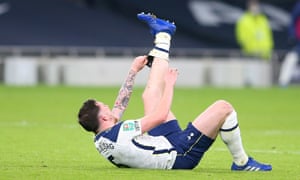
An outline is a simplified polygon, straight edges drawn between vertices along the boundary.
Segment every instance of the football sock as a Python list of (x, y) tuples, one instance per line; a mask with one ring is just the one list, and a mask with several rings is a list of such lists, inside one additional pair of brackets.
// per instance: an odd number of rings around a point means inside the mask
[(154, 57), (160, 58), (168, 61), (169, 59), (169, 52), (171, 39), (171, 35), (165, 32), (160, 32), (155, 35), (155, 39), (154, 44), (155, 44), (154, 48), (150, 51), (148, 55)]
[(220, 134), (221, 138), (228, 148), (233, 157), (233, 161), (239, 166), (245, 165), (246, 164), (248, 160), (248, 156), (245, 151), (243, 147), (240, 131), (238, 124), (237, 115), (236, 111), (233, 111), (226, 119), (220, 130)]

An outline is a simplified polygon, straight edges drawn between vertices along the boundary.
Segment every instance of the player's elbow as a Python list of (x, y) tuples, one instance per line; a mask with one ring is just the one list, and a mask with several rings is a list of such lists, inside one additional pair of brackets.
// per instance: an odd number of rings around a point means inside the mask
[(166, 111), (166, 112), (161, 114), (159, 120), (160, 118), (161, 123), (165, 121), (167, 119), (169, 112), (170, 111)]
[(155, 112), (151, 114), (146, 116), (141, 120), (142, 126), (142, 131), (143, 133), (147, 132), (157, 126), (163, 123), (167, 118), (167, 115), (169, 114), (159, 112)]
[(161, 124), (166, 120), (168, 115), (168, 111), (164, 112), (165, 111), (159, 111), (155, 113), (154, 114), (154, 118), (153, 119), (155, 120), (155, 124), (159, 125), (160, 124)]

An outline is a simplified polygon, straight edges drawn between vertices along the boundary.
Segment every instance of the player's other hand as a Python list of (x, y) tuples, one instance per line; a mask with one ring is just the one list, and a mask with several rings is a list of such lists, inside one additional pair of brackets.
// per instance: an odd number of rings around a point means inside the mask
[(170, 85), (174, 86), (176, 82), (178, 74), (178, 72), (177, 68), (169, 68), (165, 76), (165, 83)]
[(145, 56), (139, 56), (135, 58), (131, 66), (131, 69), (135, 71), (136, 72), (138, 72), (143, 69), (147, 62), (147, 56), (143, 55)]

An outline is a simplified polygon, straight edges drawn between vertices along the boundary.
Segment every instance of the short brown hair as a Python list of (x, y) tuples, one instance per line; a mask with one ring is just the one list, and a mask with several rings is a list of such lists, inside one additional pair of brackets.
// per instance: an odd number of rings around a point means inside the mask
[(85, 130), (90, 131), (96, 133), (99, 127), (98, 115), (100, 111), (100, 109), (96, 104), (96, 100), (92, 99), (87, 99), (89, 100), (85, 101), (79, 111), (78, 116), (78, 121), (79, 123)]

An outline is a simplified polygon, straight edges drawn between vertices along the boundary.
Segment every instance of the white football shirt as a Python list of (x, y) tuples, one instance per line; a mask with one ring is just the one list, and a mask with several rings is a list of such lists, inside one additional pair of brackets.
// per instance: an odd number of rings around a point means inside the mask
[(141, 125), (140, 120), (129, 120), (118, 123), (110, 129), (106, 131), (100, 133), (95, 136), (95, 145), (100, 154), (102, 155), (114, 164), (119, 167), (143, 168), (158, 169), (171, 169), (175, 161), (177, 154), (176, 150), (164, 136), (151, 136), (146, 134), (142, 134), (141, 129)]

